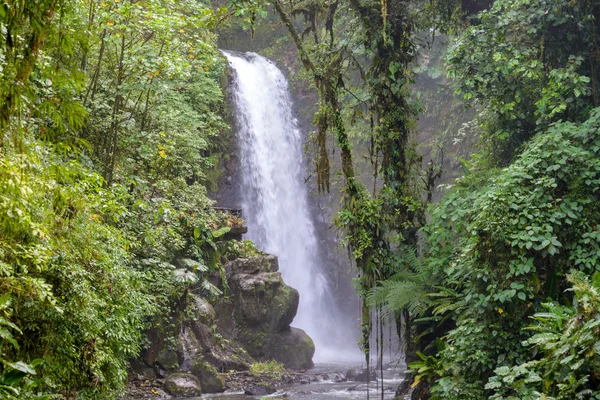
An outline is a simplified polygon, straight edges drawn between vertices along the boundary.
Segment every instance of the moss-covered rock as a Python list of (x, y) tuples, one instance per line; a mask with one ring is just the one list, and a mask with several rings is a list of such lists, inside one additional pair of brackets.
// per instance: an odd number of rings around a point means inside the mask
[(275, 256), (267, 254), (262, 254), (247, 258), (240, 258), (231, 261), (225, 265), (226, 276), (228, 280), (235, 275), (242, 274), (248, 274), (252, 275), (261, 273), (276, 272), (279, 270), (278, 260)]
[(216, 307), (217, 325), (243, 346), (253, 358), (259, 361), (274, 360), (281, 362), (288, 368), (297, 369), (309, 368), (313, 366), (312, 359), (314, 352), (314, 343), (304, 331), (289, 327), (297, 312), (299, 300), (298, 292), (285, 284), (278, 270), (277, 258), (270, 255), (258, 255), (245, 259), (234, 260), (225, 266), (229, 285), (229, 300), (220, 302)]
[(182, 373), (175, 373), (167, 378), (164, 384), (165, 391), (170, 394), (177, 397), (187, 397), (200, 396), (202, 392), (200, 381), (194, 375)]
[(283, 364), (286, 368), (293, 369), (305, 369), (314, 367), (312, 359), (315, 351), (315, 347), (311, 338), (301, 329), (289, 327), (281, 331), (273, 333), (248, 329), (243, 330), (240, 334), (240, 341), (249, 349), (249, 353), (255, 358), (260, 361), (274, 360)]
[[(212, 305), (205, 299), (195, 295), (189, 296), (186, 309), (173, 317), (174, 323), (166, 330), (155, 329), (150, 332), (151, 346), (145, 351), (143, 361), (158, 372), (158, 376), (169, 376), (169, 389), (178, 391), (176, 382), (187, 382), (183, 378), (192, 376), (198, 381), (203, 392), (212, 393), (225, 391), (225, 383), (219, 372), (234, 370), (247, 370), (256, 361), (276, 360), (291, 369), (305, 369), (313, 366), (314, 343), (303, 330), (289, 327), (298, 309), (299, 293), (285, 284), (278, 270), (277, 257), (264, 254), (258, 254), (251, 257), (231, 261), (225, 267), (228, 283), (227, 296)], [(177, 337), (176, 343), (171, 343), (168, 337)]]
[(193, 314), (193, 318), (196, 318), (205, 324), (210, 325), (213, 323), (216, 315), (215, 311), (212, 305), (205, 299), (201, 297), (197, 296), (191, 296), (191, 300), (192, 304), (191, 311)]
[(236, 314), (237, 322), (243, 326), (252, 327), (260, 327), (264, 330), (276, 332), (290, 325), (297, 311), (299, 300), (298, 292), (285, 284), (279, 272), (267, 272), (256, 274), (238, 274), (233, 276), (229, 282), (234, 309)]
[(215, 367), (205, 360), (199, 359), (191, 368), (190, 372), (199, 379), (203, 393), (217, 393), (225, 391), (225, 383), (224, 378), (220, 375)]
[(217, 370), (222, 372), (233, 370), (239, 371), (244, 370), (248, 370), (251, 364), (255, 361), (240, 344), (229, 335), (222, 331), (218, 331), (198, 321), (190, 322), (190, 326), (203, 349), (202, 358), (211, 363)]
[(170, 346), (165, 346), (167, 347), (162, 348), (158, 354), (156, 358), (155, 366), (156, 365), (166, 371), (172, 371), (178, 369), (179, 363), (176, 349), (171, 348)]
[(195, 363), (197, 359), (202, 358), (203, 349), (196, 337), (195, 333), (190, 327), (188, 323), (184, 323), (181, 327), (177, 342), (179, 365), (179, 369), (184, 372), (188, 372)]

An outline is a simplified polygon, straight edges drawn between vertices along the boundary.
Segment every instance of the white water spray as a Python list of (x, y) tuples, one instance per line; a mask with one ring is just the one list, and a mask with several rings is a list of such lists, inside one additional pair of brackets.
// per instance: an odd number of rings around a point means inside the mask
[(292, 103), (284, 75), (271, 61), (255, 53), (240, 53), (224, 52), (234, 72), (234, 84), (233, 91), (240, 148), (242, 183), (242, 205), (249, 230), (247, 237), (256, 243), (260, 249), (279, 257), (280, 270), (286, 283), (300, 292), (300, 305), (293, 325), (305, 330), (314, 340), (316, 349), (315, 361), (339, 360), (355, 354), (356, 344), (348, 342), (352, 336), (348, 328), (337, 322), (338, 316), (325, 277), (320, 270), (319, 248), (309, 209), (307, 188), (303, 178), (304, 169), (301, 133), (292, 114)]

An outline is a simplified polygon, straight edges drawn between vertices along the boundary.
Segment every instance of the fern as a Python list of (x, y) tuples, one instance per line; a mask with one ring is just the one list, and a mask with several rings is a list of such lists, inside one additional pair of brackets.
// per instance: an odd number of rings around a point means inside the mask
[(402, 310), (406, 310), (412, 315), (421, 315), (429, 309), (430, 301), (428, 295), (434, 288), (432, 281), (433, 272), (431, 267), (420, 258), (419, 258), (415, 247), (407, 247), (400, 250), (396, 260), (396, 266), (397, 272), (387, 280), (383, 281), (379, 281), (377, 285), (368, 292), (367, 297), (368, 304), (373, 307), (381, 307), (383, 317), (387, 317), (393, 313)]
[[(600, 303), (600, 273), (596, 272), (592, 281), (583, 274), (574, 272), (567, 277), (577, 298), (572, 306), (565, 306), (552, 302), (542, 304), (546, 312), (536, 313), (533, 317), (535, 323), (526, 329), (536, 332), (533, 336), (523, 343), (544, 354), (543, 358), (510, 368), (496, 370), (496, 376), (491, 379), (487, 388), (496, 390), (496, 394), (492, 399), (506, 398), (506, 394), (522, 394), (526, 391), (542, 393), (539, 398), (562, 400), (597, 398), (600, 394), (595, 381), (600, 371), (600, 342), (599, 337), (600, 316), (597, 311), (597, 307)], [(539, 376), (544, 381), (529, 381), (526, 377)], [(590, 377), (595, 377), (591, 383)], [(536, 384), (531, 388), (531, 382)]]

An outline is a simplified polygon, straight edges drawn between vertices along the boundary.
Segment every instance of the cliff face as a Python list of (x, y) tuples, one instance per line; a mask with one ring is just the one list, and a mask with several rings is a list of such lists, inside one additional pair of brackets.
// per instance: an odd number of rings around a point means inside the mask
[(225, 383), (218, 372), (247, 370), (253, 362), (273, 360), (283, 363), (287, 369), (305, 369), (313, 366), (312, 358), (315, 350), (312, 339), (302, 330), (289, 327), (296, 314), (299, 300), (298, 292), (285, 284), (278, 269), (278, 262), (275, 256), (263, 254), (247, 258), (236, 259), (225, 265), (226, 284), (220, 284), (226, 295), (211, 303), (206, 299), (190, 294), (184, 311), (173, 318), (172, 326), (152, 329), (149, 336), (151, 342), (140, 361), (134, 368), (135, 372), (151, 377), (166, 377), (165, 389), (178, 396), (178, 382), (185, 382), (188, 386), (197, 381), (204, 394), (225, 391)]

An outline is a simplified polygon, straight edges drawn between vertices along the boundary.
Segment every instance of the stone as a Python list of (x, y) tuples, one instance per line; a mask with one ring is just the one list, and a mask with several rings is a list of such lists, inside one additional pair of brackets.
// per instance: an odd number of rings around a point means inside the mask
[(229, 279), (233, 276), (239, 274), (255, 274), (269, 272), (277, 272), (279, 269), (277, 257), (272, 255), (259, 255), (248, 258), (241, 258), (231, 261), (224, 266), (227, 279)]
[(375, 381), (377, 378), (376, 372), (373, 370), (370, 371), (366, 369), (363, 369), (360, 373), (356, 374), (354, 380), (360, 382)]
[[(253, 257), (233, 260), (224, 265), (228, 286), (220, 286), (227, 294), (211, 304), (204, 298), (196, 294), (190, 295), (181, 319), (173, 320), (173, 324), (161, 328), (151, 329), (148, 333), (150, 344), (143, 354), (142, 363), (155, 370), (158, 377), (169, 377), (168, 386), (176, 389), (172, 379), (192, 376), (198, 381), (202, 392), (207, 393), (223, 392), (226, 388), (222, 373), (232, 371), (247, 371), (254, 362), (274, 360), (282, 363), (286, 368), (299, 370), (313, 367), (312, 358), (315, 350), (313, 341), (303, 330), (289, 327), (296, 314), (299, 302), (299, 293), (283, 281), (276, 256), (260, 254)], [(223, 285), (221, 277), (214, 275), (214, 285)], [(151, 370), (139, 368), (140, 375), (151, 375)], [(171, 344), (167, 338), (177, 336), (176, 344)], [(238, 386), (243, 389), (251, 384)]]
[(264, 396), (269, 395), (275, 392), (276, 390), (272, 387), (269, 385), (253, 385), (244, 390), (244, 394), (254, 396)]
[(157, 364), (161, 369), (169, 371), (176, 370), (179, 368), (179, 362), (176, 350), (168, 347), (163, 347), (159, 352), (156, 358), (155, 364)]
[(140, 359), (136, 359), (131, 362), (130, 367), (134, 377), (139, 380), (143, 381), (144, 380), (151, 380), (157, 378), (156, 372), (153, 368), (147, 365)]
[(201, 385), (198, 379), (194, 375), (182, 373), (175, 373), (167, 378), (164, 384), (164, 390), (168, 393), (174, 396), (187, 397), (200, 396), (202, 393)]
[(179, 368), (181, 371), (188, 372), (196, 360), (202, 357), (202, 349), (192, 329), (185, 322), (181, 328), (178, 338), (178, 352), (180, 353), (178, 357), (180, 361)]
[(312, 359), (315, 351), (315, 347), (311, 338), (301, 329), (289, 327), (278, 333), (260, 332), (245, 329), (244, 334), (248, 337), (240, 338), (241, 343), (246, 345), (249, 350), (251, 356), (260, 361), (274, 360), (282, 363), (287, 368), (297, 370), (308, 368), (312, 368), (314, 365)]
[(355, 370), (351, 369), (345, 373), (345, 380), (348, 381), (354, 381), (357, 375)]
[(223, 338), (219, 339), (210, 327), (198, 321), (193, 321), (190, 325), (199, 343), (203, 349), (202, 357), (213, 365), (218, 371), (223, 372), (234, 370), (239, 371), (248, 370), (252, 364), (256, 362), (236, 340)]
[(229, 281), (234, 309), (234, 315), (238, 324), (247, 327), (257, 327), (266, 331), (277, 332), (289, 326), (295, 317), (299, 302), (299, 296), (298, 291), (284, 284), (280, 272), (266, 272), (253, 275), (247, 274), (235, 274)]
[(212, 324), (216, 316), (215, 310), (211, 304), (205, 299), (201, 297), (197, 296), (192, 296), (192, 300), (195, 306), (195, 310), (194, 310), (200, 321), (206, 324)]
[(190, 373), (197, 377), (200, 382), (203, 393), (219, 393), (225, 391), (226, 387), (224, 378), (220, 375), (214, 366), (204, 360), (201, 359), (196, 361), (196, 362), (191, 369)]
[(231, 261), (225, 267), (229, 288), (229, 298), (216, 304), (216, 321), (219, 331), (229, 338), (240, 343), (248, 352), (251, 357), (259, 361), (275, 360), (283, 363), (286, 368), (294, 369), (313, 368), (314, 342), (304, 331), (290, 327), (297, 311), (299, 300), (298, 292), (285, 284), (278, 270), (278, 262), (276, 257), (269, 255), (260, 255), (250, 258)]

